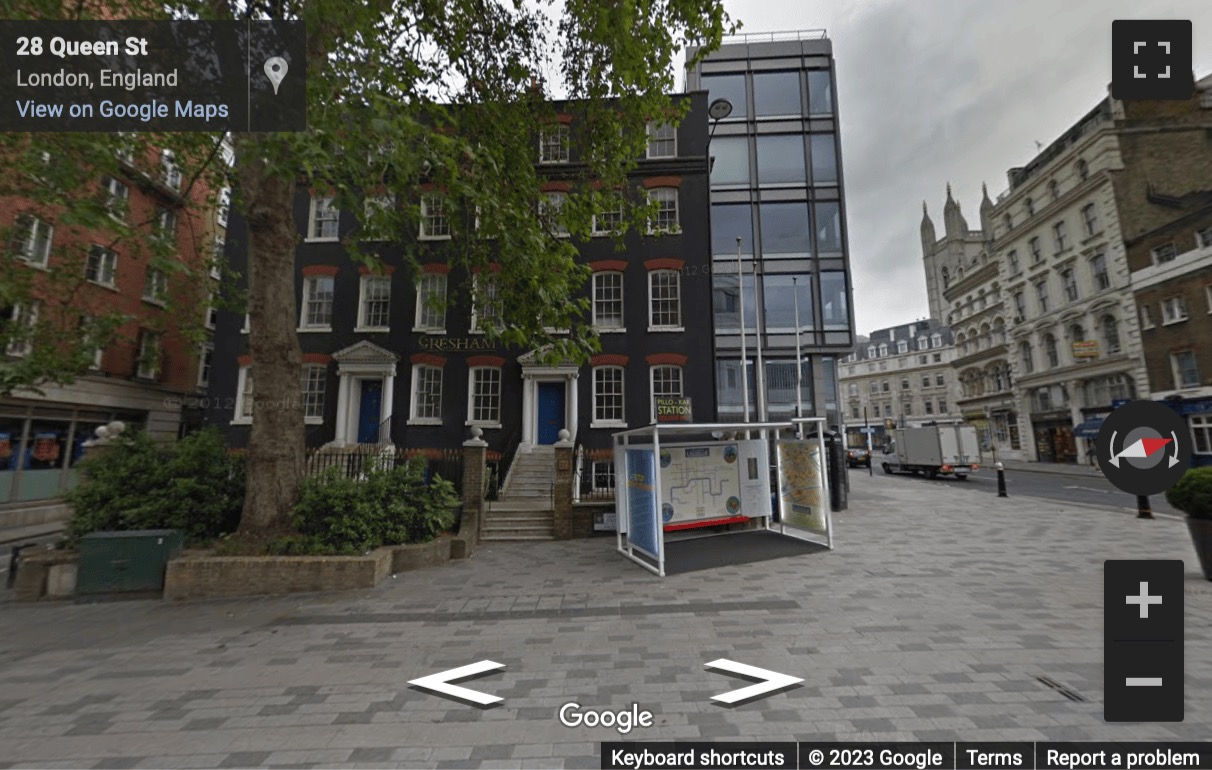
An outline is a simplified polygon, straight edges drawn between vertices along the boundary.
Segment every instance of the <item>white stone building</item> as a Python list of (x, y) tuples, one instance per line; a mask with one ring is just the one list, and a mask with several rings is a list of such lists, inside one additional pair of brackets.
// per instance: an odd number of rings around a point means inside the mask
[(866, 426), (873, 428), (871, 445), (878, 447), (885, 445), (889, 429), (896, 427), (915, 427), (931, 423), (954, 423), (961, 419), (956, 409), (957, 389), (952, 362), (956, 351), (952, 343), (951, 330), (933, 320), (920, 320), (915, 322), (877, 330), (864, 342), (860, 342), (853, 353), (839, 364), (839, 379), (848, 444), (866, 445), (866, 436), (860, 429)]

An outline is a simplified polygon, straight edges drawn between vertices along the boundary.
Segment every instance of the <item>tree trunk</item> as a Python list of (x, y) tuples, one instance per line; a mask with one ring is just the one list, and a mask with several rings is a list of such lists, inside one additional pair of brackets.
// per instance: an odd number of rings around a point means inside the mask
[(239, 143), (241, 162), (238, 167), (247, 225), (247, 255), (250, 350), (252, 361), (254, 407), (248, 455), (246, 494), (239, 530), (242, 535), (266, 534), (291, 530), (290, 512), (297, 501), (305, 465), (305, 441), (303, 407), (301, 401), (301, 351), (297, 334), (298, 313), (295, 297), (295, 255), (297, 239), (293, 211), (296, 184), (293, 176), (267, 173), (258, 153), (256, 137), (250, 136)]

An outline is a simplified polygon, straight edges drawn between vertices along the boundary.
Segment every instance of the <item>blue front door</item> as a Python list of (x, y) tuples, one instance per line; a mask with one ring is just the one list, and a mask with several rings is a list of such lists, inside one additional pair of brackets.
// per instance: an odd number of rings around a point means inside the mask
[(538, 416), (537, 443), (541, 445), (550, 445), (556, 443), (559, 438), (559, 431), (565, 427), (564, 421), (565, 415), (565, 384), (561, 382), (539, 382), (538, 387)]
[(358, 443), (376, 443), (380, 440), (379, 431), (383, 385), (381, 380), (361, 380), (361, 392), (358, 425)]

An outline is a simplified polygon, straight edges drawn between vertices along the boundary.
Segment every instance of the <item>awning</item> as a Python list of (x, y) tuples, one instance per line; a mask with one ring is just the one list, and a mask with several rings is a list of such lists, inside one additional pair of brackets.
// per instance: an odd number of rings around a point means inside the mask
[(1086, 439), (1096, 439), (1106, 416), (1099, 416), (1085, 421), (1080, 424), (1074, 429), (1073, 433), (1075, 437)]

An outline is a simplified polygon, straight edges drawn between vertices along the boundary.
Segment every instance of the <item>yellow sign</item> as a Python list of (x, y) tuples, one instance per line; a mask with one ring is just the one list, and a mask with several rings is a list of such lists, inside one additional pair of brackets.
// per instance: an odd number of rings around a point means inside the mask
[(1075, 358), (1091, 358), (1098, 357), (1099, 353), (1099, 342), (1096, 340), (1082, 340), (1072, 342), (1072, 353)]

